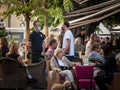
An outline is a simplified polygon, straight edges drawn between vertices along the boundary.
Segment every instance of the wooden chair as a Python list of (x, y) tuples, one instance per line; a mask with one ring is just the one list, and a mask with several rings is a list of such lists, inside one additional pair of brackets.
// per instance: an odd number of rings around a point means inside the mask
[(114, 73), (114, 90), (120, 90), (120, 73)]
[(51, 90), (51, 88), (54, 84), (59, 83), (57, 84), (62, 83), (64, 82), (64, 78), (62, 81), (61, 78), (61, 77), (59, 73), (55, 71), (51, 70), (50, 65), (50, 59), (48, 59), (46, 60), (46, 64), (47, 78), (47, 90)]
[(40, 61), (42, 62), (37, 63), (29, 64), (27, 67), (29, 71), (33, 78), (37, 79), (37, 83), (33, 83), (32, 82), (31, 87), (37, 88), (40, 88), (45, 89), (47, 87), (46, 74), (45, 70), (46, 68), (46, 61), (44, 60)]
[(19, 89), (26, 89), (27, 87), (27, 80), (26, 75), (25, 68), (22, 64), (11, 58), (3, 57), (5, 58), (1, 58), (0, 63), (0, 88), (5, 89), (13, 89), (11, 90), (16, 89), (16, 90)]

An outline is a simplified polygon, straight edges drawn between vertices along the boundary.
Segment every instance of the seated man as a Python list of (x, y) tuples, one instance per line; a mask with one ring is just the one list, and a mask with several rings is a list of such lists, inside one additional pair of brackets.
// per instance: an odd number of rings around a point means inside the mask
[(96, 60), (98, 62), (103, 63), (105, 60), (103, 56), (99, 53), (100, 51), (100, 49), (99, 44), (94, 44), (90, 53), (89, 54), (89, 58), (88, 56), (89, 60)]
[(54, 50), (56, 49), (57, 45), (57, 41), (55, 39), (51, 39), (53, 40), (50, 40), (49, 45), (49, 47), (46, 54), (48, 58), (49, 57), (52, 57), (54, 54)]

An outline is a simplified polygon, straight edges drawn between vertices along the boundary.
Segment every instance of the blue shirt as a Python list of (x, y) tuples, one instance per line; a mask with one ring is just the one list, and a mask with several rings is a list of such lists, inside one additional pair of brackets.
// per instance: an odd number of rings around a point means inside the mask
[(30, 34), (29, 39), (31, 42), (31, 50), (34, 52), (42, 52), (43, 47), (42, 46), (43, 42), (45, 38), (45, 36), (40, 32), (39, 32), (34, 31)]
[(89, 54), (89, 59), (92, 59), (90, 58), (99, 60), (103, 62), (105, 61), (104, 57), (97, 52), (93, 51), (92, 50)]

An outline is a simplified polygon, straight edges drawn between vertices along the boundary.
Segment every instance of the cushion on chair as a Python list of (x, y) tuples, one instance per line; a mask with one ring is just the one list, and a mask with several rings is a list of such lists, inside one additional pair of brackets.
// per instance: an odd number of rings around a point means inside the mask
[[(78, 87), (80, 88), (84, 88), (89, 89), (90, 87), (90, 80), (88, 79), (81, 79), (79, 80), (78, 81)], [(92, 80), (92, 88), (95, 88), (95, 80)]]
[(76, 66), (75, 69), (76, 78), (83, 79), (89, 79), (93, 77), (93, 66)]

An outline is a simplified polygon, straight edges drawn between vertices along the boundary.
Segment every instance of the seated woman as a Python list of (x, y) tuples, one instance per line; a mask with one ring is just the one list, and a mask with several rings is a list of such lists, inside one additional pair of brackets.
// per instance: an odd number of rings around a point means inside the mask
[(63, 57), (63, 53), (64, 53), (62, 49), (58, 48), (57, 48), (54, 53), (54, 55), (51, 59), (50, 65), (51, 63), (51, 69), (54, 70), (55, 70), (59, 72), (61, 76), (65, 76), (66, 78), (67, 81), (68, 79), (69, 83), (70, 81), (73, 86), (75, 90), (77, 89), (75, 84), (73, 75), (71, 71), (72, 70), (60, 68), (63, 67), (68, 67), (68, 68), (75, 65), (77, 63), (71, 62), (64, 56)]
[(19, 53), (18, 51), (19, 45), (17, 42), (15, 42), (10, 45), (10, 49), (7, 56), (8, 57), (12, 58), (19, 61), (20, 63), (24, 63), (22, 61), (22, 57)]
[(100, 51), (101, 49), (99, 44), (95, 43), (95, 45), (94, 43), (90, 53), (89, 54), (89, 58), (88, 56), (89, 60), (97, 62), (102, 63), (106, 60), (104, 58), (100, 53)]
[(107, 84), (111, 84), (112, 79), (113, 81), (113, 76), (115, 72), (118, 72), (116, 64), (115, 55), (112, 51), (110, 46), (107, 44), (103, 44), (105, 45), (102, 45), (103, 54), (105, 59), (105, 62), (100, 64), (96, 64), (95, 66), (100, 68), (102, 71), (102, 75), (100, 76), (96, 76), (95, 79), (96, 83), (100, 89), (101, 90), (108, 90), (107, 86), (105, 85)]
[(17, 42), (15, 42), (10, 45), (10, 49), (8, 55), (6, 56), (14, 59), (21, 63), (21, 64), (25, 65), (26, 69), (26, 73), (28, 77), (27, 77), (28, 79), (28, 83), (36, 83), (38, 81), (32, 77), (27, 67), (22, 61), (22, 56), (20, 55), (18, 51), (19, 45)]

